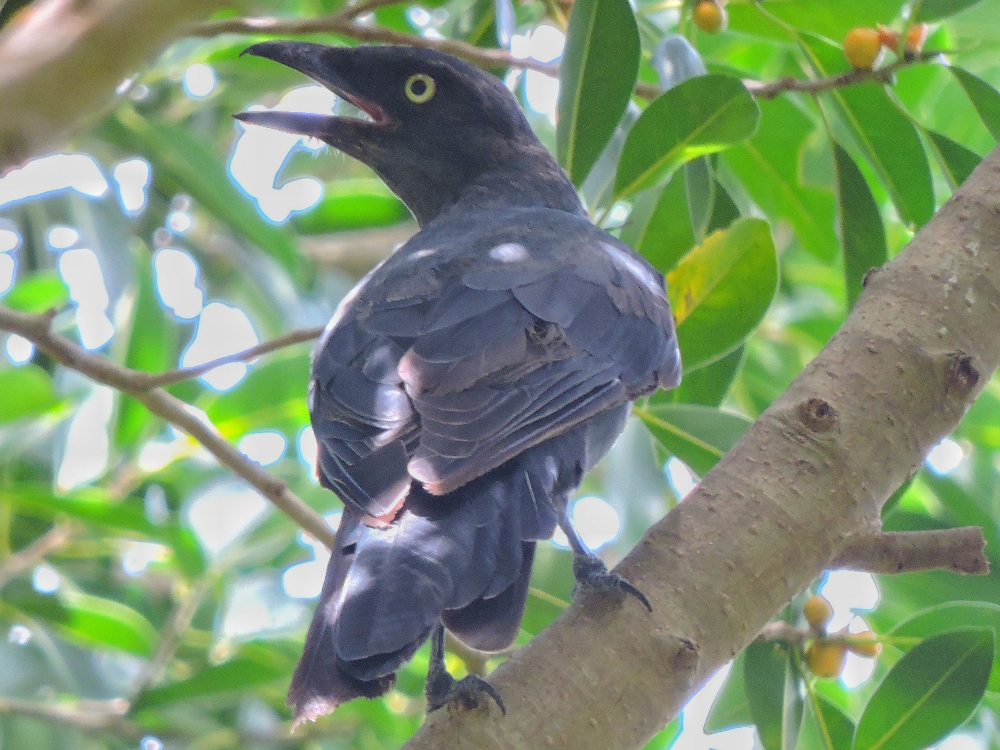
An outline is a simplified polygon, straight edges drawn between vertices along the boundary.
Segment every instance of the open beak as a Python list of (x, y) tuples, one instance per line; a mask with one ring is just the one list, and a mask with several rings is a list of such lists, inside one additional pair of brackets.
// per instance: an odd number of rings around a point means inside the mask
[(353, 129), (364, 126), (375, 127), (389, 123), (389, 117), (379, 105), (361, 96), (351, 82), (349, 72), (355, 68), (349, 59), (350, 48), (338, 48), (305, 42), (276, 40), (251, 45), (243, 53), (272, 60), (305, 74), (369, 116), (371, 121), (317, 114), (274, 111), (270, 110), (240, 112), (232, 116), (240, 121), (329, 141), (336, 136), (344, 124)]

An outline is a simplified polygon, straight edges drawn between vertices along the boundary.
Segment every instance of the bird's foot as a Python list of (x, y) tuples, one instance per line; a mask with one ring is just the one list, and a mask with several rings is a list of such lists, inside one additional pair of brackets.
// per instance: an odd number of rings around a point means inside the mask
[(634, 596), (651, 613), (652, 607), (645, 595), (630, 582), (618, 574), (609, 572), (604, 562), (595, 555), (574, 555), (573, 570), (576, 581), (576, 586), (574, 594), (578, 591), (590, 591), (613, 592)]
[(472, 710), (481, 705), (481, 701), (488, 697), (492, 699), (500, 709), (502, 714), (506, 716), (506, 708), (498, 693), (493, 686), (477, 675), (470, 675), (460, 680), (455, 679), (446, 673), (433, 682), (429, 681), (426, 688), (427, 708), (428, 713), (450, 704), (455, 704), (466, 710)]

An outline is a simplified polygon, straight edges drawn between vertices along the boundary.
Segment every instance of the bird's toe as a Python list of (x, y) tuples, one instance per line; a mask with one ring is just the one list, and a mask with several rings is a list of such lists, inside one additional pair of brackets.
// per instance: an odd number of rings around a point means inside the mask
[(646, 596), (628, 580), (615, 573), (609, 572), (603, 561), (595, 555), (575, 556), (573, 567), (576, 583), (574, 594), (584, 591), (595, 591), (633, 596), (651, 613), (652, 607)]

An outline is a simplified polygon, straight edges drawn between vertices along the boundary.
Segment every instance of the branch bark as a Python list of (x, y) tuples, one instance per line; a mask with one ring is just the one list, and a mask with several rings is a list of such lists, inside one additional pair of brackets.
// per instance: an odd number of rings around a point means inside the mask
[(37, 0), (0, 32), (0, 152), (0, 174), (43, 151), (55, 147), (84, 120), (95, 115), (112, 101), (116, 87), (156, 55), (178, 35), (182, 23), (206, 16), (225, 3), (221, 0)]
[(410, 750), (428, 750), (455, 745), (480, 749), (559, 747), (628, 750), (639, 747), (668, 722), (715, 671), (747, 645), (783, 605), (878, 524), (880, 509), (893, 491), (915, 471), (930, 448), (955, 426), (1000, 362), (1000, 151), (998, 147), (900, 255), (873, 276), (842, 329), (687, 498), (652, 528), (617, 569), (652, 601), (652, 615), (629, 598), (617, 606), (590, 595), (579, 601), (489, 677), (506, 702), (507, 714), (436, 711), (406, 746)]
[(989, 562), (984, 553), (985, 541), (981, 527), (962, 527), (958, 528), (912, 532), (880, 532), (858, 535), (844, 548), (833, 562), (830, 568), (856, 570), (879, 574), (893, 574), (944, 569), (959, 573), (982, 575), (989, 572)]

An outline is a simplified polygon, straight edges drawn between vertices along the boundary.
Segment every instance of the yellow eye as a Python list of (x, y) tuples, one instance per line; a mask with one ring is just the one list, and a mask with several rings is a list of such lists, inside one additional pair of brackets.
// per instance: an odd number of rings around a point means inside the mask
[(435, 95), (436, 85), (434, 80), (429, 74), (413, 74), (406, 82), (404, 89), (406, 97), (412, 102), (417, 104), (421, 104), (430, 100)]

